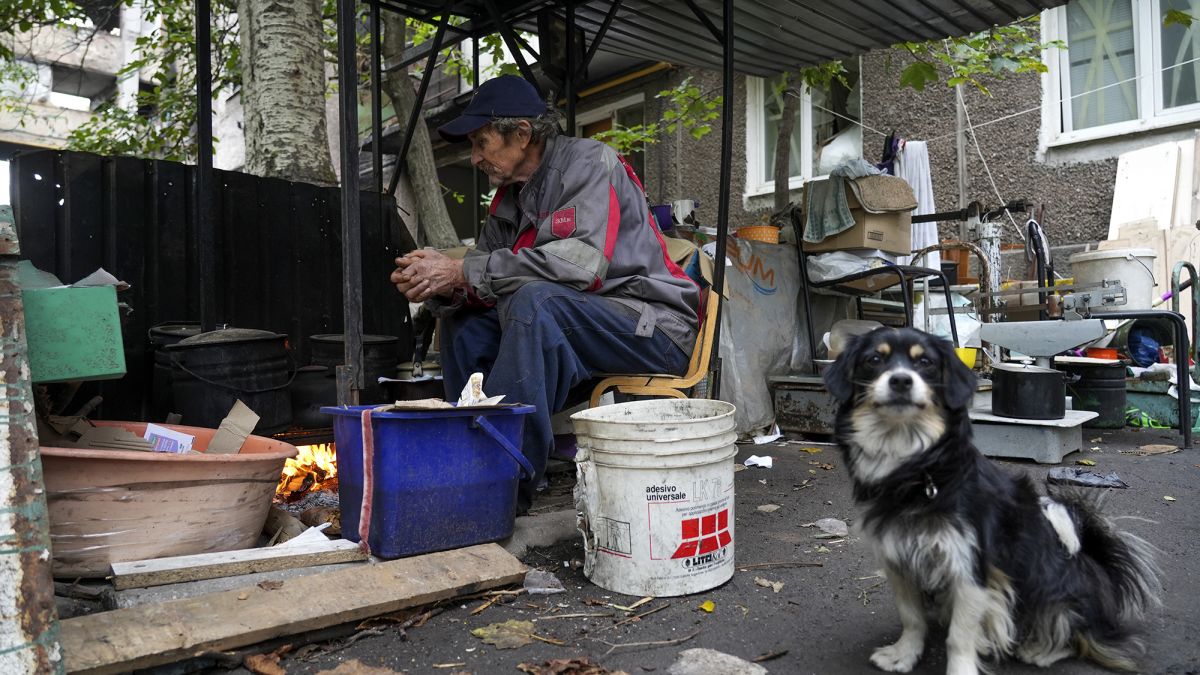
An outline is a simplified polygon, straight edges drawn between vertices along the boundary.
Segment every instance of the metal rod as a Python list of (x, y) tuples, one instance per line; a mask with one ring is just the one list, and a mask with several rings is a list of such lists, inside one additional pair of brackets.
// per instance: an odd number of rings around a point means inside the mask
[(198, 243), (198, 282), (201, 331), (213, 331), (217, 323), (216, 299), (217, 291), (215, 267), (216, 255), (216, 229), (212, 213), (213, 199), (211, 55), (211, 21), (210, 0), (197, 0), (195, 4), (197, 129), (197, 163), (194, 176), (193, 206)]
[(516, 36), (509, 24), (505, 22), (494, 0), (484, 0), (485, 5), (492, 19), (516, 62), (522, 76), (534, 86), (540, 97), (544, 98), (545, 94), (542, 90), (532, 70), (525, 59)]
[[(479, 175), (477, 171), (471, 170), (471, 210), (473, 221), (474, 238), (478, 241), (482, 227), (482, 218), (480, 212), (480, 198)], [(478, 88), (480, 75), (479, 62), (479, 41), (477, 37), (472, 37), (472, 88)]]
[(342, 257), (344, 364), (337, 368), (337, 391), (339, 405), (356, 405), (364, 385), (362, 369), (362, 302), (361, 217), (359, 183), (359, 163), (360, 147), (358, 135), (356, 8), (356, 0), (337, 0), (338, 69), (340, 106)]
[(440, 51), (449, 17), (448, 12), (441, 17), (423, 73), (421, 82), (406, 125), (403, 142), (396, 158), (396, 165), (388, 187), (387, 195), (394, 195), (400, 177), (406, 165), (406, 157), (416, 130), (418, 123), (422, 123), (421, 112), (436, 63), (437, 57)]
[(603, 21), (600, 25), (579, 67), (581, 72), (589, 66), (605, 36), (622, 3), (622, 0), (613, 0), (611, 5)]
[[(726, 250), (728, 236), (732, 163), (734, 86), (733, 11), (733, 0), (723, 0), (724, 36), (729, 39), (723, 40), (723, 104), (721, 153), (715, 270), (713, 284), (718, 297), (722, 297), (725, 280)], [(709, 394), (714, 400), (720, 397), (721, 374), (720, 343), (721, 322), (720, 314), (725, 303), (719, 303), (713, 338), (713, 384)], [(689, 0), (694, 9), (694, 4)]]
[[(724, 45), (728, 48), (729, 46), (726, 42), (725, 36), (732, 35), (732, 30), (733, 26), (732, 21), (724, 21), (725, 31), (718, 30), (706, 13), (692, 0), (685, 0), (686, 5), (691, 9), (698, 19), (709, 31), (718, 43)], [(728, 9), (729, 3), (723, 1), (723, 12), (728, 13)], [(725, 58), (729, 61), (729, 56)]]
[(575, 40), (575, 7), (572, 1), (566, 0), (566, 38), (565, 42), (566, 58), (566, 75), (564, 79), (564, 95), (566, 99), (566, 129), (568, 135), (576, 135), (575, 125), (576, 121), (575, 81), (576, 77)]
[(379, 3), (375, 1), (370, 3), (371, 49), (371, 103), (372, 125), (372, 169), (373, 191), (377, 194), (382, 193), (382, 91), (381, 20)]
[(18, 280), (17, 265), (20, 251), (14, 224), (0, 222), (0, 315), (6, 318), (0, 322), (0, 400), (5, 402), (0, 420), (0, 455), (7, 465), (5, 485), (0, 491), (0, 506), (7, 516), (0, 523), (0, 536), (6, 544), (0, 554), (0, 584), (10, 609), (0, 614), (0, 637), (4, 645), (3, 663), (7, 672), (44, 673), (64, 673), (64, 663), (58, 638), (58, 628), (51, 570), (47, 506), (29, 370), (22, 293)]
[(1164, 310), (1139, 310), (1137, 311), (1108, 311), (1092, 314), (1087, 318), (1114, 319), (1167, 319), (1173, 324), (1178, 398), (1178, 410), (1180, 429), (1183, 439), (1183, 450), (1192, 448), (1191, 397), (1190, 380), (1187, 356), (1190, 352), (1187, 325), (1183, 315), (1177, 312)]
[[(1180, 296), (1185, 289), (1191, 287), (1192, 309), (1192, 330), (1191, 339), (1192, 351), (1198, 364), (1200, 364), (1200, 287), (1196, 287), (1197, 275), (1197, 270), (1189, 261), (1181, 260), (1176, 263), (1172, 272), (1171, 299), (1171, 309), (1176, 312), (1180, 312)], [(1181, 283), (1182, 272), (1186, 269), (1190, 275), (1187, 282)]]

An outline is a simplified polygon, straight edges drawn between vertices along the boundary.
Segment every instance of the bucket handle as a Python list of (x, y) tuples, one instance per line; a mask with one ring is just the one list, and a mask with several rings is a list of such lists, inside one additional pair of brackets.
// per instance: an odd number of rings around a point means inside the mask
[(289, 351), (286, 355), (290, 368), (290, 376), (285, 384), (259, 389), (245, 389), (208, 379), (196, 373), (184, 365), (178, 358), (178, 354), (171, 354), (171, 360), (172, 365), (202, 382), (237, 393), (250, 394), (261, 394), (284, 389), (290, 386), (294, 380), (298, 372), (292, 355)]
[(535, 472), (530, 462), (512, 442), (495, 428), (484, 416), (476, 416), (473, 420), (474, 425), (482, 429), (505, 449), (520, 466), (523, 480), (531, 480)]

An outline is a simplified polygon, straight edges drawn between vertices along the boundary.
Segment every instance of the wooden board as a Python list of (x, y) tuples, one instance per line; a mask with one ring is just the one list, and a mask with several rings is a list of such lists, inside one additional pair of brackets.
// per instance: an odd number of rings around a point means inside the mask
[(366, 556), (356, 543), (344, 540), (327, 540), (310, 543), (180, 556), (146, 560), (112, 563), (113, 586), (118, 590), (147, 587), (308, 566), (365, 560)]
[(269, 639), (358, 620), (521, 581), (527, 568), (496, 544), (486, 544), (288, 580), (273, 591), (254, 586), (158, 604), (84, 616), (60, 622), (60, 638), (68, 673), (117, 673), (179, 661), (204, 651), (233, 649)]

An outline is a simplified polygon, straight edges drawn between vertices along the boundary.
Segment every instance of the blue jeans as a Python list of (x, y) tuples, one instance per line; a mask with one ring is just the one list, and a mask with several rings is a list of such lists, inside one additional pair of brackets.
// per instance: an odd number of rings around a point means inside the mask
[(499, 308), (482, 311), (463, 310), (442, 319), (440, 343), (443, 376), (447, 400), (456, 400), (472, 372), (485, 373), (484, 392), (490, 396), (505, 394), (505, 403), (527, 403), (537, 408), (525, 421), (522, 451), (536, 469), (536, 476), (520, 485), (522, 501), (530, 503), (537, 485), (541, 481), (553, 443), (551, 415), (566, 407), (569, 391), (600, 373), (685, 373), (691, 357), (657, 328), (647, 337), (636, 336), (638, 318), (612, 301), (551, 282), (540, 281), (527, 284), (501, 302)]

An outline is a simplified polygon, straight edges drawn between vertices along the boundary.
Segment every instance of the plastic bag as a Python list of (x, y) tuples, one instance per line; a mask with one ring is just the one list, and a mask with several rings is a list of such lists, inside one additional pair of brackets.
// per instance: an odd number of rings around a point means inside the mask
[(1158, 341), (1151, 330), (1140, 326), (1134, 326), (1129, 333), (1127, 346), (1130, 357), (1137, 366), (1148, 367), (1157, 362), (1159, 353), (1160, 345)]

